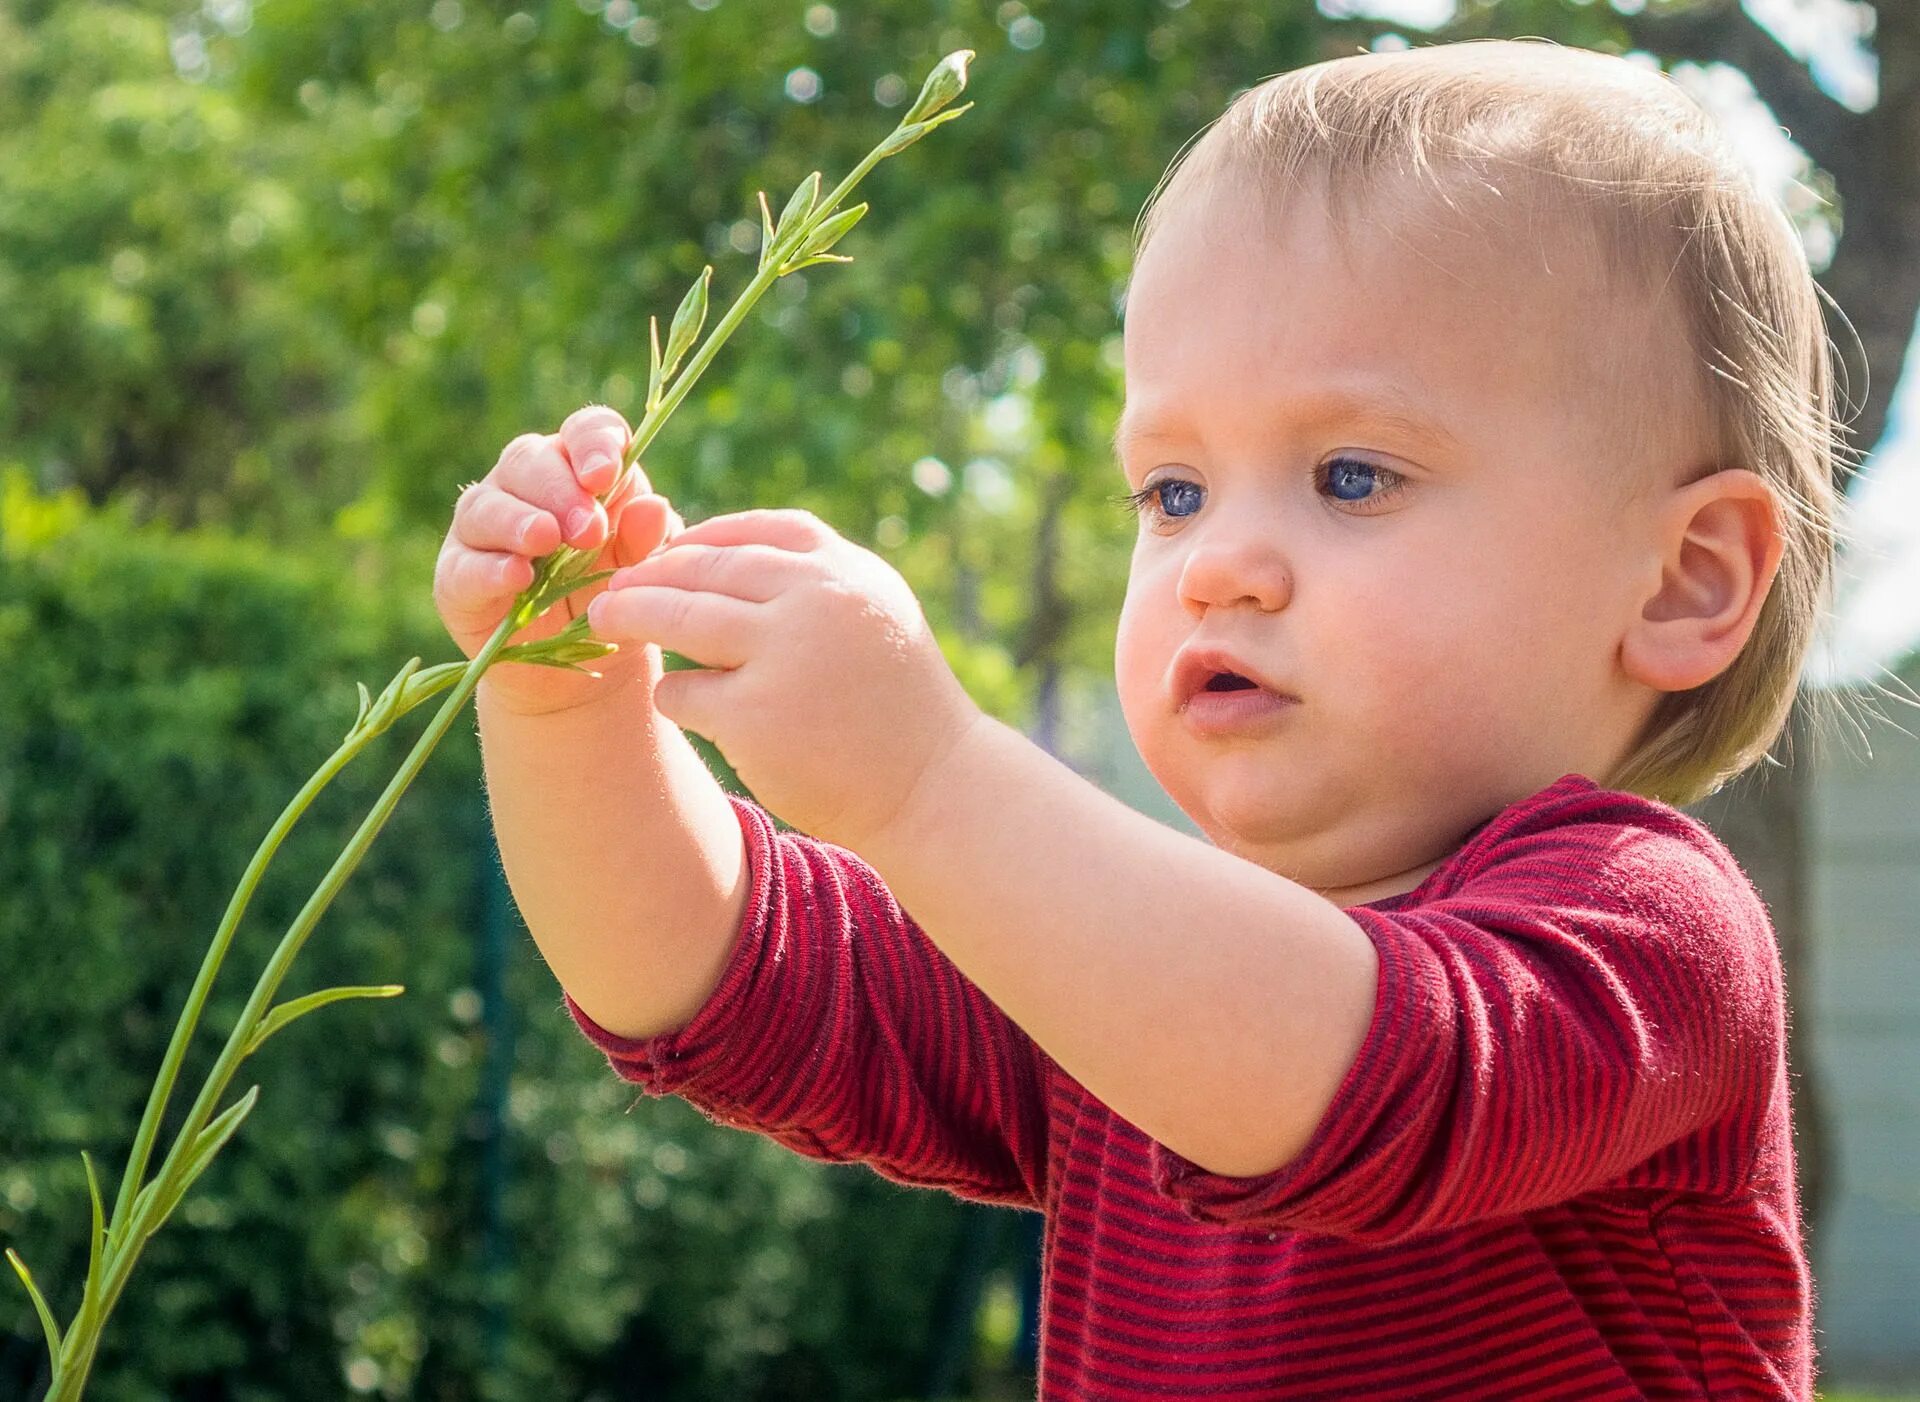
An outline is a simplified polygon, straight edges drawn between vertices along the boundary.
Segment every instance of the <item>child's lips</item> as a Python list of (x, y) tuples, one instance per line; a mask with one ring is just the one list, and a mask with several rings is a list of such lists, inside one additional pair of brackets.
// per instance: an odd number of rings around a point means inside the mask
[(1198, 691), (1182, 706), (1179, 713), (1183, 724), (1196, 736), (1209, 737), (1267, 731), (1302, 703), (1295, 698), (1275, 693), (1264, 688), (1253, 687), (1234, 690)]
[(1177, 708), (1182, 710), (1199, 695), (1208, 694), (1207, 688), (1221, 676), (1231, 676), (1282, 698), (1296, 700), (1271, 678), (1263, 675), (1233, 651), (1219, 644), (1191, 644), (1181, 649), (1174, 661), (1169, 685)]

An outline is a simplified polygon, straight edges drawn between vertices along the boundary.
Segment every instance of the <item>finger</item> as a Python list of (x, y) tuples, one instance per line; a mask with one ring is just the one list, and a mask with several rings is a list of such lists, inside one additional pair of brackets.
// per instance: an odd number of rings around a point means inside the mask
[(716, 546), (703, 544), (683, 545), (676, 541), (671, 548), (664, 548), (633, 565), (622, 568), (608, 581), (610, 590), (637, 586), (662, 586), (724, 595), (753, 603), (768, 603), (796, 580), (796, 568), (804, 568), (794, 552), (763, 545)]
[(596, 549), (607, 540), (608, 525), (604, 510), (591, 492), (581, 486), (570, 463), (564, 458), (556, 436), (527, 433), (509, 443), (488, 480), (501, 489), (552, 513), (561, 526), (564, 542), (581, 549)]
[(486, 622), (496, 621), (502, 604), (532, 584), (534, 570), (531, 562), (521, 556), (500, 552), (474, 550), (453, 544), (443, 551), (436, 570), (434, 592), (437, 609), (452, 621), (484, 617)]
[(793, 552), (806, 552), (821, 548), (838, 538), (835, 532), (811, 512), (795, 509), (756, 509), (709, 518), (685, 529), (673, 539), (672, 548), (695, 543), (714, 545), (762, 544)]
[(652, 494), (646, 489), (638, 474), (631, 473), (622, 475), (611, 491), (602, 499), (609, 523), (610, 538), (620, 536), (625, 514), (634, 504)]
[(624, 567), (638, 562), (661, 549), (679, 523), (678, 515), (665, 499), (653, 494), (648, 494), (627, 505), (617, 519), (614, 558), (617, 565)]
[(540, 557), (557, 549), (562, 537), (560, 524), (551, 513), (485, 481), (470, 486), (456, 504), (452, 536), (461, 544), (472, 549), (514, 552)]
[(702, 666), (730, 669), (744, 665), (758, 636), (763, 606), (723, 595), (664, 587), (636, 586), (604, 591), (588, 607), (589, 626), (596, 636), (612, 642), (655, 643)]
[(695, 667), (668, 671), (655, 683), (652, 696), (654, 709), (683, 729), (717, 741), (717, 727), (731, 702), (731, 693), (740, 685), (740, 678), (732, 672), (711, 670)]
[(592, 494), (602, 494), (613, 484), (620, 462), (631, 439), (631, 432), (623, 417), (611, 408), (600, 405), (589, 405), (572, 413), (562, 425), (559, 435), (561, 449), (573, 469), (579, 485)]

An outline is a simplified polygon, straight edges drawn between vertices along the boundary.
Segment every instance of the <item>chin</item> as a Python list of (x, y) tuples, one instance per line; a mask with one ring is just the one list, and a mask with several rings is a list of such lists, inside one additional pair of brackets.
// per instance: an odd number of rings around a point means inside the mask
[(1289, 786), (1274, 773), (1270, 763), (1233, 770), (1217, 766), (1204, 782), (1168, 789), (1173, 799), (1217, 846), (1268, 865), (1273, 854), (1294, 849), (1314, 830), (1305, 821), (1302, 806), (1306, 796), (1296, 787)]

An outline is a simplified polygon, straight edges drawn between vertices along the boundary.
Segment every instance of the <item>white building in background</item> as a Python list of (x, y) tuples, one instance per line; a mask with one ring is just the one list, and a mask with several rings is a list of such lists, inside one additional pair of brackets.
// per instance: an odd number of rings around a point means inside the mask
[[(1812, 1052), (1804, 1072), (1818, 1079), (1830, 1137), (1833, 1179), (1812, 1253), (1819, 1298), (1816, 1322), (1823, 1375), (1837, 1383), (1920, 1382), (1920, 738), (1920, 710), (1880, 697), (1873, 703), (1892, 723), (1871, 723), (1862, 739), (1822, 746), (1815, 758), (1807, 828), (1812, 984), (1803, 994)], [(1920, 658), (1908, 658), (1904, 684), (1920, 691)]]

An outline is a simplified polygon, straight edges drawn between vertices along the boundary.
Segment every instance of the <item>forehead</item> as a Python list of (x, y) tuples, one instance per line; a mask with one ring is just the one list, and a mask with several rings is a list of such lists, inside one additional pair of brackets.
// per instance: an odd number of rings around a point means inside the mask
[(1126, 407), (1116, 431), (1116, 445), (1182, 417), (1298, 412), (1361, 403), (1378, 419), (1418, 420), (1457, 431), (1459, 418), (1554, 399), (1570, 411), (1602, 404), (1612, 413), (1634, 394), (1659, 411), (1687, 400), (1698, 372), (1678, 306), (1626, 278), (1577, 220), (1541, 220), (1520, 201), (1458, 199), (1404, 182), (1331, 201), (1323, 186), (1302, 186), (1280, 201), (1223, 181), (1164, 212), (1135, 269), (1125, 308)]

